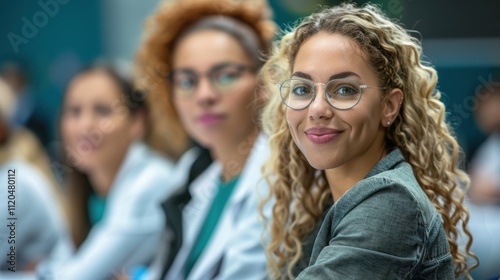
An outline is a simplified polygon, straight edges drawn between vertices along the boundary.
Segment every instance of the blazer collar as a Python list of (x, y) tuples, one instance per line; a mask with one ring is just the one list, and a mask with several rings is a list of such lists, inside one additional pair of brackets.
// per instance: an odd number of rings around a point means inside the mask
[(394, 168), (396, 166), (405, 160), (401, 152), (398, 148), (396, 148), (390, 152), (375, 165), (367, 175), (364, 179), (374, 176), (378, 174)]

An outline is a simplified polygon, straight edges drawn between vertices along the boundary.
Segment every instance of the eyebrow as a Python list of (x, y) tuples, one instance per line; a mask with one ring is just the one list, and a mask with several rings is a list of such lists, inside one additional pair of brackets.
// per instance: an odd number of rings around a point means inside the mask
[[(361, 79), (361, 77), (357, 74), (353, 72), (349, 71), (345, 71), (347, 72), (343, 72), (335, 74), (329, 77), (329, 81), (334, 79), (338, 79), (345, 78), (352, 76), (355, 76)], [(312, 80), (312, 78), (309, 74), (298, 71), (296, 72), (295, 72), (291, 75), (293, 76), (310, 80)]]

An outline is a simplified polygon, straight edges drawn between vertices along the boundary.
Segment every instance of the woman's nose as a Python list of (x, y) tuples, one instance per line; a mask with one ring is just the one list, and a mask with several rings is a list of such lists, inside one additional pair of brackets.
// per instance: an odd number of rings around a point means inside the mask
[(210, 105), (216, 102), (216, 101), (219, 97), (219, 95), (214, 89), (208, 78), (204, 77), (206, 78), (201, 78), (195, 91), (194, 95), (196, 99), (197, 103), (203, 106)]
[(334, 109), (329, 103), (326, 99), (324, 85), (317, 84), (315, 88), (316, 92), (313, 100), (308, 108), (309, 117), (313, 119), (329, 119), (333, 117), (333, 111)]
[(95, 125), (96, 119), (94, 115), (95, 114), (93, 114), (87, 110), (82, 110), (82, 111), (78, 117), (77, 115), (77, 124), (78, 128), (84, 131), (92, 129)]

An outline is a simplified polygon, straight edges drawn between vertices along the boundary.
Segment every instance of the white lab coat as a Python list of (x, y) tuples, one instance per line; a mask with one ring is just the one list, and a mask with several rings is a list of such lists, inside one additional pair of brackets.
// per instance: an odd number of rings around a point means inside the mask
[(169, 182), (174, 165), (168, 160), (152, 151), (143, 142), (137, 142), (131, 145), (107, 197), (106, 206), (103, 218), (100, 222), (93, 226), (85, 241), (75, 254), (68, 258), (60, 257), (55, 260), (42, 263), (37, 269), (38, 273), (44, 279), (99, 280), (129, 272), (131, 266), (148, 265), (155, 255), (161, 237), (165, 227), (165, 220), (160, 204), (174, 190)]
[[(261, 134), (252, 147), (248, 147), (251, 151), (235, 188), (225, 207), (211, 238), (192, 269), (187, 279), (194, 279), (198, 280), (211, 279), (225, 280), (230, 279), (266, 279), (266, 258), (263, 244), (263, 227), (258, 208), (260, 198), (267, 195), (268, 187), (261, 174), (261, 166), (267, 159), (269, 155), (268, 138)], [(183, 243), (164, 279), (175, 280), (183, 279), (184, 269), (188, 256), (208, 212), (218, 187), (217, 182), (221, 174), (221, 165), (215, 161), (197, 178), (190, 185), (191, 200), (183, 210)], [(177, 174), (186, 178), (190, 167), (196, 156), (196, 150), (190, 150), (180, 160)], [(163, 262), (157, 259), (144, 279), (158, 279)], [(270, 215), (270, 208), (265, 208), (266, 214)]]
[[(16, 159), (0, 165), (0, 188), (1, 192), (0, 197), (0, 217), (3, 224), (0, 228), (0, 279), (21, 279), (21, 274), (30, 275), (22, 272), (26, 265), (35, 262), (52, 254), (57, 243), (64, 239), (68, 241), (68, 229), (62, 214), (61, 203), (55, 195), (55, 191), (41, 171), (31, 164), (20, 159)], [(60, 242), (60, 249), (70, 253), (72, 247), (69, 242), (65, 243)], [(8, 189), (8, 177), (10, 173), (12, 186)], [(10, 263), (8, 253), (13, 255), (14, 261)], [(11, 252), (11, 245), (14, 250)]]

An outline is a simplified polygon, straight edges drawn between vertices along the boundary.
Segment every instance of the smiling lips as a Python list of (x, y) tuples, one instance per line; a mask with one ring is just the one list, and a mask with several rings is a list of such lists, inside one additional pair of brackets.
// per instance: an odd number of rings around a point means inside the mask
[(318, 128), (312, 128), (305, 130), (305, 133), (308, 139), (315, 144), (324, 144), (329, 142), (333, 140), (343, 132), (333, 129), (316, 127)]
[(208, 113), (204, 113), (206, 114), (202, 114), (198, 119), (199, 122), (203, 125), (213, 125), (218, 123), (224, 119), (224, 115), (222, 114)]
[(77, 147), (81, 152), (88, 153), (93, 151), (96, 150), (97, 146), (97, 141), (91, 141), (94, 139), (90, 139), (86, 137), (80, 137), (77, 141)]

